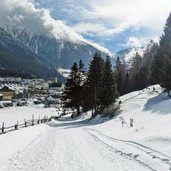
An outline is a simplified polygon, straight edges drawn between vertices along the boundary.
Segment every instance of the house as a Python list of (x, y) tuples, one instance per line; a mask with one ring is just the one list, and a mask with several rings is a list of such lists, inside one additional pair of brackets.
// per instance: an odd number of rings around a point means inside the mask
[(29, 81), (28, 90), (29, 90), (29, 94), (32, 96), (37, 95), (41, 95), (45, 96), (48, 95), (49, 84), (44, 80), (42, 79), (33, 79)]
[(0, 94), (2, 94), (3, 98), (3, 100), (12, 100), (13, 96), (14, 98), (15, 92), (15, 91), (11, 89), (7, 86), (5, 86), (0, 89)]
[(0, 78), (0, 85), (4, 85), (5, 84), (10, 85), (14, 84), (19, 85), (21, 85), (21, 79), (19, 78)]
[(49, 87), (49, 93), (55, 92), (54, 93), (56, 92), (57, 93), (64, 91), (65, 87), (66, 86), (62, 83), (58, 83), (54, 82), (50, 84)]

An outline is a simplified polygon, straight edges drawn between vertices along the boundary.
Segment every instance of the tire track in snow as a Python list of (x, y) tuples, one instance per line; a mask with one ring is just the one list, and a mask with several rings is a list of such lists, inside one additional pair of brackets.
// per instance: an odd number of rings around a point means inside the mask
[[(116, 152), (117, 154), (118, 152), (122, 155), (132, 158), (141, 164), (149, 168), (149, 169), (157, 171), (160, 170), (161, 164), (163, 167), (162, 171), (167, 170), (171, 170), (171, 161), (170, 163), (171, 157), (158, 151), (133, 141), (129, 141), (113, 138), (106, 135), (97, 130), (86, 128), (85, 130), (92, 136), (93, 136), (100, 141), (114, 149)], [(136, 149), (136, 154), (132, 154), (134, 153), (129, 151), (132, 149), (134, 152)], [(115, 146), (116, 144), (116, 148)], [(160, 165), (159, 163), (160, 161)]]

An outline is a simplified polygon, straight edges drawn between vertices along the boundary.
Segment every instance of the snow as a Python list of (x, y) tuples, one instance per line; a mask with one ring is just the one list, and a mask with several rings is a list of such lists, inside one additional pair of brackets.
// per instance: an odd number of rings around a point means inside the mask
[(17, 123), (18, 120), (19, 124), (21, 123), (24, 123), (24, 118), (27, 121), (32, 119), (32, 115), (34, 115), (34, 119), (44, 118), (45, 115), (50, 117), (51, 116), (58, 115), (57, 110), (56, 108), (44, 108), (44, 106), (43, 104), (37, 105), (32, 104), (30, 101), (31, 105), (30, 103), (28, 106), (17, 106), (5, 108), (1, 108), (0, 111), (0, 124), (4, 122), (5, 126), (11, 126)]
[[(0, 171), (16, 171), (20, 170), (25, 171), (37, 171), (41, 170), (50, 171), (57, 170), (68, 171), (93, 170), (102, 171), (106, 170), (111, 171), (115, 170), (120, 171), (126, 170), (129, 171), (166, 171), (171, 170), (171, 116), (170, 118), (171, 111), (170, 100), (167, 95), (162, 93), (160, 86), (156, 85), (154, 92), (152, 87), (143, 90), (130, 93), (120, 98), (121, 102), (120, 114), (112, 119), (102, 118), (98, 116), (92, 120), (88, 120), (91, 116), (91, 112), (86, 113), (77, 119), (71, 120), (70, 115), (66, 115), (59, 120), (53, 120), (46, 124), (37, 125), (33, 127), (24, 128), (10, 133), (0, 135)], [(37, 111), (56, 113), (55, 109), (45, 109), (31, 105), (26, 111), (32, 113), (34, 110)], [(17, 117), (20, 112), (17, 112), (19, 108), (10, 108), (11, 112)], [(134, 125), (131, 129), (129, 125), (130, 118), (134, 118)], [(122, 128), (121, 117), (125, 120), (126, 123)], [(24, 107), (20, 109), (24, 112)], [(0, 110), (0, 114), (3, 114), (2, 110)]]
[(70, 69), (59, 68), (58, 71), (62, 76), (63, 74), (63, 77), (67, 78), (68, 77), (70, 73)]
[(132, 48), (132, 49), (129, 53), (125, 55), (124, 59), (126, 63), (130, 63), (133, 59), (131, 58), (134, 58), (137, 52), (140, 56), (143, 56), (145, 48)]

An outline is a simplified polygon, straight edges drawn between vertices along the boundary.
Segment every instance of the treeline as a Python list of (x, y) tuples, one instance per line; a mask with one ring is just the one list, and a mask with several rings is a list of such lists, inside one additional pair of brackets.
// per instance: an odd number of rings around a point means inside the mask
[(123, 95), (130, 92), (143, 89), (148, 86), (152, 84), (152, 80), (150, 75), (151, 73), (151, 64), (153, 59), (157, 52), (158, 48), (158, 44), (151, 41), (147, 46), (144, 51), (142, 57), (137, 51), (133, 57), (132, 55), (132, 62), (131, 66), (128, 66), (124, 60), (125, 59), (121, 59), (117, 58), (115, 68), (117, 76), (117, 81), (116, 79), (119, 95)]
[(168, 94), (171, 98), (171, 92), (170, 94), (171, 86), (171, 13), (167, 20), (166, 24), (164, 28), (164, 32), (160, 40), (160, 43), (156, 54), (152, 62), (151, 69), (151, 77), (154, 85), (155, 84), (159, 84), (163, 87), (168, 91)]
[(171, 98), (171, 13), (167, 20), (164, 29), (163, 35), (161, 36), (159, 44), (155, 43), (152, 41), (149, 43), (144, 51), (143, 56), (140, 56), (137, 52), (135, 55), (133, 59), (132, 66), (128, 69), (124, 61), (124, 60), (117, 59), (116, 64), (116, 69), (118, 77), (117, 78), (118, 92), (119, 90), (120, 95), (131, 92), (131, 91), (140, 90), (150, 85), (159, 84), (164, 88), (165, 88), (168, 93), (168, 94)]
[(105, 60), (101, 57), (99, 53), (95, 53), (91, 62), (90, 63), (88, 71), (86, 72), (84, 68), (84, 65), (81, 60), (80, 60), (79, 64), (75, 63), (73, 65), (71, 69), (71, 72), (67, 81), (66, 86), (63, 97), (64, 105), (65, 108), (73, 108), (77, 110), (77, 117), (80, 113), (80, 110), (85, 111), (83, 112), (87, 111), (92, 110), (93, 117), (96, 116), (97, 112), (101, 112), (105, 108), (114, 103), (116, 99), (118, 96), (116, 82), (116, 77), (115, 73), (112, 69), (112, 65), (110, 59), (111, 58), (107, 55)]
[(79, 64), (74, 63), (71, 69), (71, 72), (66, 84), (66, 88), (63, 95), (64, 108), (70, 108), (77, 109), (77, 115), (79, 115), (81, 110), (86, 111), (92, 110), (93, 116), (96, 116), (97, 113), (103, 113), (104, 109), (115, 103), (117, 97), (136, 90), (140, 90), (150, 85), (159, 84), (166, 89), (171, 98), (171, 47), (171, 14), (167, 20), (166, 25), (164, 29), (164, 33), (161, 38), (159, 44), (155, 43), (152, 41), (148, 44), (144, 51), (142, 56), (137, 52), (133, 58), (132, 65), (128, 66), (124, 60), (117, 58), (114, 69), (113, 69), (111, 64), (110, 57), (107, 55), (105, 60), (101, 57), (99, 53), (95, 53), (91, 62), (90, 63), (87, 73), (84, 68), (84, 64), (80, 60)]

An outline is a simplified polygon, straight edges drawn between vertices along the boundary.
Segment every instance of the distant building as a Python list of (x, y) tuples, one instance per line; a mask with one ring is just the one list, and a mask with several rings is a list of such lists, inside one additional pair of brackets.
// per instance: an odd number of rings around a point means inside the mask
[(54, 79), (55, 84), (56, 83), (58, 82), (58, 78), (56, 76)]
[(65, 87), (66, 86), (62, 83), (58, 83), (54, 82), (50, 84), (49, 87), (49, 93), (54, 92), (58, 92), (56, 93), (64, 91)]
[(0, 94), (2, 94), (3, 100), (12, 100), (13, 96), (14, 98), (15, 92), (15, 91), (11, 89), (7, 86), (4, 86), (4, 87), (0, 89)]
[(30, 79), (28, 82), (28, 88), (30, 97), (39, 95), (37, 96), (41, 95), (48, 95), (49, 85), (45, 80), (41, 79)]
[(21, 84), (21, 79), (19, 78), (14, 78), (10, 77), (12, 78), (0, 78), (0, 85), (2, 85), (6, 84), (6, 85), (19, 84), (17, 85)]

